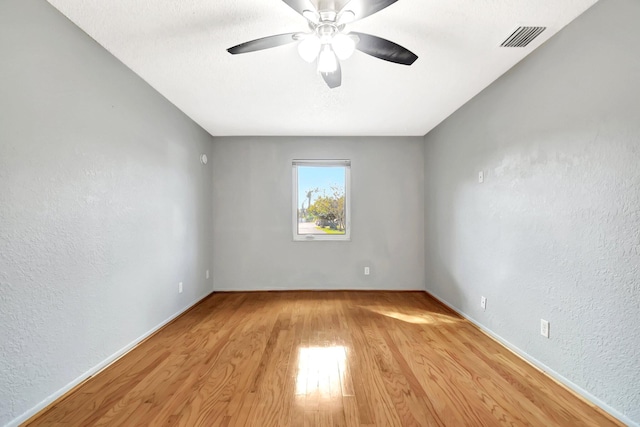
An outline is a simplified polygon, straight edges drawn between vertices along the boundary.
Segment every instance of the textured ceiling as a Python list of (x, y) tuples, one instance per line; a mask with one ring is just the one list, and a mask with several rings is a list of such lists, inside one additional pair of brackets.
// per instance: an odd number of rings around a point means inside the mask
[[(315, 70), (315, 65), (304, 62), (298, 55), (295, 44), (235, 56), (228, 53), (227, 48), (249, 40), (286, 32), (308, 31), (306, 20), (280, 0), (49, 0), (49, 2), (184, 112), (213, 135), (424, 135), (435, 126), (593, 4), (596, 0), (402, 0), (375, 14), (348, 26), (349, 30), (374, 34), (405, 46), (420, 58), (410, 67), (386, 62), (358, 52), (342, 63), (342, 87), (330, 90)], [(498, 46), (519, 25), (548, 26), (546, 30), (526, 48), (502, 48)]]

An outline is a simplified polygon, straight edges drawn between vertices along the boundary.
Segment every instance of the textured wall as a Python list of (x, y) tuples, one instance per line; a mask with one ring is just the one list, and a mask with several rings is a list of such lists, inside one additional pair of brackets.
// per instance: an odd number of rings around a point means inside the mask
[[(640, 423), (640, 163), (640, 27), (636, 24), (640, 13), (640, 2), (633, 0), (602, 0), (551, 40), (426, 136), (426, 275), (427, 289), (571, 383), (629, 422)], [(540, 336), (540, 318), (550, 320), (551, 339)], [(480, 310), (480, 296), (488, 297), (487, 311)], [(478, 184), (478, 171), (485, 171), (485, 183)]]
[[(339, 138), (281, 137), (235, 137), (214, 139), (214, 290), (278, 289), (424, 289), (424, 213), (423, 138)], [(292, 159), (310, 159), (315, 158), (351, 158), (351, 242), (294, 242), (292, 235)], [(371, 275), (363, 276), (363, 266), (371, 266)]]
[[(211, 291), (212, 283), (204, 274), (211, 261), (211, 168), (199, 163), (200, 152), (210, 152), (213, 139), (45, 2), (36, 0), (3, 0), (0, 7), (0, 167), (0, 425), (8, 423), (32, 409), (140, 337)], [(177, 294), (177, 281), (184, 281), (184, 293)]]

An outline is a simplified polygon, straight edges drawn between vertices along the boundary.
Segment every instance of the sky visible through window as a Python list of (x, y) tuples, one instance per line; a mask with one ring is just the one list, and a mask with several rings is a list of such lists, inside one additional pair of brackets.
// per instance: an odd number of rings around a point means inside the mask
[(318, 188), (318, 192), (312, 195), (311, 203), (313, 204), (317, 197), (327, 196), (331, 196), (333, 192), (330, 186), (336, 186), (343, 190), (345, 186), (345, 168), (341, 166), (331, 167), (324, 166), (320, 167), (306, 166), (298, 166), (298, 208), (302, 208), (302, 203), (305, 203), (305, 208), (308, 205), (307, 192)]

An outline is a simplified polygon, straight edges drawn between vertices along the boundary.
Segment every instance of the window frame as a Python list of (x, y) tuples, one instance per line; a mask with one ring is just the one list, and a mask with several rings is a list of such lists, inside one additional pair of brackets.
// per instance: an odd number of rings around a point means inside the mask
[[(293, 241), (350, 241), (351, 223), (350, 195), (351, 185), (351, 160), (345, 159), (292, 159), (292, 168), (292, 221)], [(344, 191), (345, 197), (345, 234), (298, 234), (298, 208), (299, 204), (298, 193), (298, 166), (325, 167), (345, 167), (345, 187)]]

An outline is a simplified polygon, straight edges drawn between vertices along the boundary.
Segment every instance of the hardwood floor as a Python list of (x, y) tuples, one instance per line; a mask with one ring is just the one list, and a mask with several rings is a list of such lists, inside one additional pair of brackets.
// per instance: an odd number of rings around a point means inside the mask
[(622, 425), (599, 409), (594, 408), (529, 365), (426, 294), (415, 292), (259, 292), (214, 294), (26, 424), (30, 425), (97, 425), (262, 426), (526, 426), (597, 426)]

